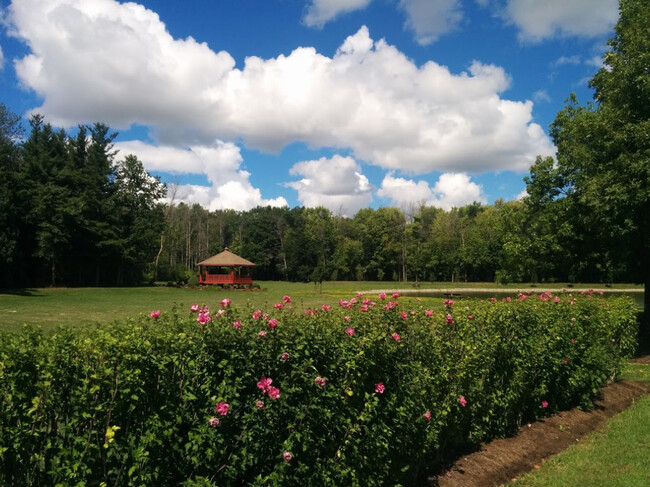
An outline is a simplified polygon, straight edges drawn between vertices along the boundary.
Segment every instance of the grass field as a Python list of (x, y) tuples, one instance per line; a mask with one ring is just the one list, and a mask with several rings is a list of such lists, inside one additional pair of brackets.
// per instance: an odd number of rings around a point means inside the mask
[[(448, 290), (471, 289), (502, 292), (532, 289), (529, 285), (516, 284), (505, 286), (491, 283), (420, 283), (416, 289), (411, 283), (387, 282), (337, 282), (324, 282), (317, 288), (313, 283), (261, 282), (262, 291), (242, 291), (209, 287), (198, 289), (165, 287), (109, 288), (49, 288), (0, 291), (0, 330), (19, 331), (24, 323), (42, 326), (46, 330), (61, 325), (78, 326), (93, 322), (103, 323), (128, 318), (134, 318), (141, 314), (147, 314), (153, 310), (170, 311), (174, 306), (183, 309), (195, 303), (215, 306), (224, 297), (231, 299), (234, 306), (250, 306), (254, 308), (267, 308), (280, 301), (285, 294), (291, 296), (297, 309), (337, 303), (339, 299), (349, 299), (359, 291), (395, 290), (416, 291), (426, 289)], [(561, 289), (567, 284), (556, 284), (551, 286), (538, 285), (534, 290)], [(603, 288), (596, 284), (583, 284), (574, 289)], [(616, 285), (612, 289), (643, 289), (637, 286)], [(442, 298), (422, 298), (425, 302), (429, 299), (438, 301)], [(471, 295), (470, 291), (461, 293), (464, 297)]]

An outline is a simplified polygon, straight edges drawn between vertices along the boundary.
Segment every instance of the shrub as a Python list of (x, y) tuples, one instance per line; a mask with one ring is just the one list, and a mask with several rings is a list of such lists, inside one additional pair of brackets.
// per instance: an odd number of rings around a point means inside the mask
[(618, 373), (623, 357), (634, 352), (636, 331), (634, 302), (626, 298), (604, 300), (596, 294), (552, 296), (546, 293), (508, 302), (492, 300), (459, 304), (447, 301), (445, 307), (429, 311), (413, 301), (389, 299), (341, 301), (339, 308), (296, 311), (288, 298), (265, 316), (260, 310), (230, 308), (227, 299), (216, 303), (217, 311), (198, 306), (192, 311), (167, 313), (78, 331), (61, 329), (46, 338), (37, 329), (0, 337), (0, 484), (5, 485), (267, 485), (393, 485), (409, 481), (430, 464), (466, 446), (507, 434), (525, 421), (576, 405), (589, 406), (599, 387)]

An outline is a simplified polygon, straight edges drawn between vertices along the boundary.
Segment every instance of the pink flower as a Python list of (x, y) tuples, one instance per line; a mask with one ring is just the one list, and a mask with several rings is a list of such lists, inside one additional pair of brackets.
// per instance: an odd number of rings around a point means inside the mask
[(570, 341), (571, 344), (575, 344), (575, 340), (573, 337)]
[(571, 300), (570, 303), (570, 305), (575, 305), (576, 301), (575, 300)]
[(284, 451), (283, 453), (283, 457), (284, 461), (288, 462), (292, 460), (293, 457), (292, 456), (291, 452), (287, 451)]
[(344, 319), (346, 322), (350, 322), (351, 321), (351, 317), (346, 315), (345, 317), (344, 315)]
[(547, 408), (549, 404), (546, 400), (543, 400), (541, 403), (542, 408)]
[(263, 375), (258, 382), (257, 387), (262, 390), (262, 392), (266, 393), (269, 389), (270, 388), (272, 383), (272, 379), (271, 378), (267, 378)]
[(262, 318), (264, 321), (268, 320), (269, 316), (269, 314), (268, 313), (264, 313), (262, 316)]
[(220, 303), (221, 306), (225, 308), (226, 307), (227, 307), (231, 304), (231, 300), (227, 299), (229, 298), (224, 298)]
[(291, 296), (285, 295), (284, 295), (282, 299), (283, 299), (284, 303), (291, 303), (292, 301), (290, 297)]
[(375, 392), (379, 394), (383, 394), (385, 390), (385, 386), (382, 381), (375, 385)]
[(382, 292), (383, 293), (379, 293), (379, 299), (384, 300), (386, 299), (386, 293)]
[(349, 327), (345, 329), (345, 331), (347, 335), (351, 337), (355, 334), (355, 330), (353, 328)]
[(285, 362), (290, 358), (290, 354), (287, 352), (283, 352), (281, 356), (281, 360), (284, 362)]
[(364, 304), (360, 307), (360, 312), (366, 312), (370, 309), (369, 306), (370, 305)]
[(256, 401), (256, 406), (258, 410), (263, 408), (265, 404), (263, 401), (259, 400)]
[(466, 407), (467, 403), (467, 402), (463, 395), (459, 396), (459, 403), (460, 403), (462, 407)]
[(368, 305), (371, 303), (371, 299), (367, 298), (365, 298), (362, 302), (363, 304)]
[(226, 310), (222, 309), (220, 309), (216, 312), (216, 316), (219, 317), (226, 313)]
[(193, 313), (198, 311), (199, 309), (199, 305), (197, 304), (193, 304), (190, 308), (190, 312), (192, 312)]
[(273, 386), (269, 386), (268, 391), (268, 395), (273, 399), (278, 399), (280, 396), (280, 389)]
[(227, 403), (223, 401), (221, 401), (216, 405), (215, 412), (221, 415), (222, 416), (226, 416), (230, 407), (231, 406)]
[(258, 333), (258, 336), (262, 337), (266, 337), (267, 333), (265, 330), (263, 330)]
[(252, 318), (255, 319), (259, 319), (261, 317), (262, 313), (262, 311), (258, 309), (259, 310), (255, 310), (252, 314)]
[(569, 362), (569, 361), (566, 357), (563, 361), (563, 362), (566, 366)]
[(233, 323), (233, 328), (236, 329), (240, 329), (242, 328), (242, 324), (240, 320), (235, 320)]
[(339, 306), (343, 307), (347, 307), (349, 303), (348, 301), (340, 299), (339, 302)]
[(401, 336), (397, 333), (394, 333), (391, 335), (394, 340), (398, 342), (401, 340)]
[(325, 386), (327, 381), (325, 378), (319, 376), (314, 379), (315, 384), (316, 384), (321, 387), (323, 387)]
[(554, 299), (554, 303), (559, 303), (561, 301), (559, 297), (556, 296)]
[(429, 317), (433, 316), (433, 314), (434, 314), (432, 310), (427, 309), (426, 311), (425, 309), (425, 315)]
[(206, 313), (200, 312), (197, 318), (197, 322), (198, 322), (202, 325), (204, 325), (212, 320), (209, 314), (210, 313)]
[(153, 311), (148, 315), (152, 318), (157, 319), (160, 317), (161, 314), (161, 311), (159, 310), (155, 310), (157, 311)]
[(431, 418), (431, 414), (430, 410), (427, 410), (424, 414), (424, 419), (428, 422), (430, 422)]
[(220, 421), (218, 418), (214, 417), (213, 417), (209, 419), (208, 423), (211, 428), (216, 428), (216, 427), (220, 426)]
[(400, 314), (402, 320), (405, 321), (407, 320), (408, 316), (406, 312), (404, 311), (403, 310)]
[(446, 317), (446, 323), (449, 324), (453, 324), (455, 323), (453, 317), (449, 314), (447, 314)]
[(471, 321), (472, 319), (473, 321), (474, 317), (473, 315), (469, 315), (468, 314), (467, 319)]
[(397, 299), (401, 296), (399, 293), (393, 293), (392, 296), (392, 298)]
[(304, 314), (307, 316), (311, 316), (315, 315), (315, 310), (307, 309), (305, 309)]
[(328, 304), (323, 304), (321, 307), (322, 310), (327, 312), (328, 311), (331, 309), (331, 306), (327, 305)]
[(277, 303), (274, 305), (274, 309), (282, 309), (284, 307), (284, 303)]
[(357, 292), (356, 297), (359, 298), (363, 296), (363, 293), (361, 292)]
[(272, 319), (268, 321), (268, 324), (269, 328), (274, 329), (277, 325), (277, 319)]
[(445, 299), (444, 302), (445, 307), (448, 308), (452, 307), (455, 303), (453, 300), (449, 299)]
[(497, 298), (495, 297), (493, 297), (490, 299), (492, 303), (497, 302)]

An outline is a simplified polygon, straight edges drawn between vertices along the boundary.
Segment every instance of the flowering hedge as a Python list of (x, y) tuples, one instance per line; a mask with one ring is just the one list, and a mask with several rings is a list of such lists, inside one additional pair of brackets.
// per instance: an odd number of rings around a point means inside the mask
[(228, 485), (395, 485), (412, 480), (428, 466), (436, 465), (461, 448), (512, 432), (523, 422), (576, 405), (589, 406), (598, 389), (618, 372), (623, 358), (634, 351), (636, 336), (635, 306), (631, 299), (547, 293), (510, 300), (449, 302), (429, 310), (416, 300), (381, 295), (373, 301), (360, 295), (337, 306), (297, 312), (288, 296), (267, 311), (231, 307), (228, 299), (169, 313), (154, 312), (141, 319), (83, 330), (61, 329), (49, 337), (36, 330), (0, 337), (0, 485), (183, 485), (187, 486)]

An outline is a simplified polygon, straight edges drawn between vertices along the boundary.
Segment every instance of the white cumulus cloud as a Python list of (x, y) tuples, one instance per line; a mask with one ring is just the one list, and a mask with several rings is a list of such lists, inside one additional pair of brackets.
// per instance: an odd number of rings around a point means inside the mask
[(405, 207), (422, 204), (439, 207), (448, 210), (454, 207), (461, 207), (474, 202), (486, 203), (487, 201), (481, 186), (471, 181), (470, 177), (464, 173), (443, 173), (432, 188), (427, 181), (417, 181), (396, 177), (392, 173), (388, 173), (383, 179), (381, 187), (377, 192), (378, 196), (390, 199), (396, 206)]
[(463, 17), (459, 0), (400, 0), (399, 5), (406, 15), (406, 27), (412, 30), (415, 34), (417, 42), (422, 45), (427, 45), (437, 40), (440, 36), (453, 30), (457, 27)]
[(119, 158), (129, 154), (135, 154), (148, 171), (161, 171), (182, 174), (206, 174), (211, 186), (193, 185), (180, 185), (175, 190), (174, 201), (183, 201), (190, 204), (197, 203), (211, 210), (229, 208), (237, 210), (248, 210), (257, 206), (289, 206), (285, 198), (266, 199), (262, 198), (260, 190), (252, 186), (249, 180), (250, 173), (240, 168), (243, 161), (239, 147), (229, 142), (218, 141), (210, 146), (194, 146), (184, 149), (168, 146), (156, 146), (137, 140), (114, 143), (115, 147), (120, 151)]
[(323, 206), (335, 213), (351, 216), (371, 202), (373, 189), (368, 180), (361, 172), (360, 166), (353, 158), (335, 155), (331, 158), (321, 158), (317, 160), (298, 162), (291, 169), (289, 174), (303, 176), (299, 181), (284, 183), (298, 192), (298, 200), (305, 206), (310, 207)]
[(508, 0), (505, 10), (505, 17), (519, 29), (519, 36), (522, 41), (537, 42), (557, 36), (564, 37), (570, 36), (593, 37), (608, 33), (616, 22), (618, 17), (618, 0)]
[(307, 7), (303, 20), (306, 25), (312, 27), (323, 27), (324, 24), (342, 14), (362, 9), (368, 6), (372, 0), (312, 0)]

